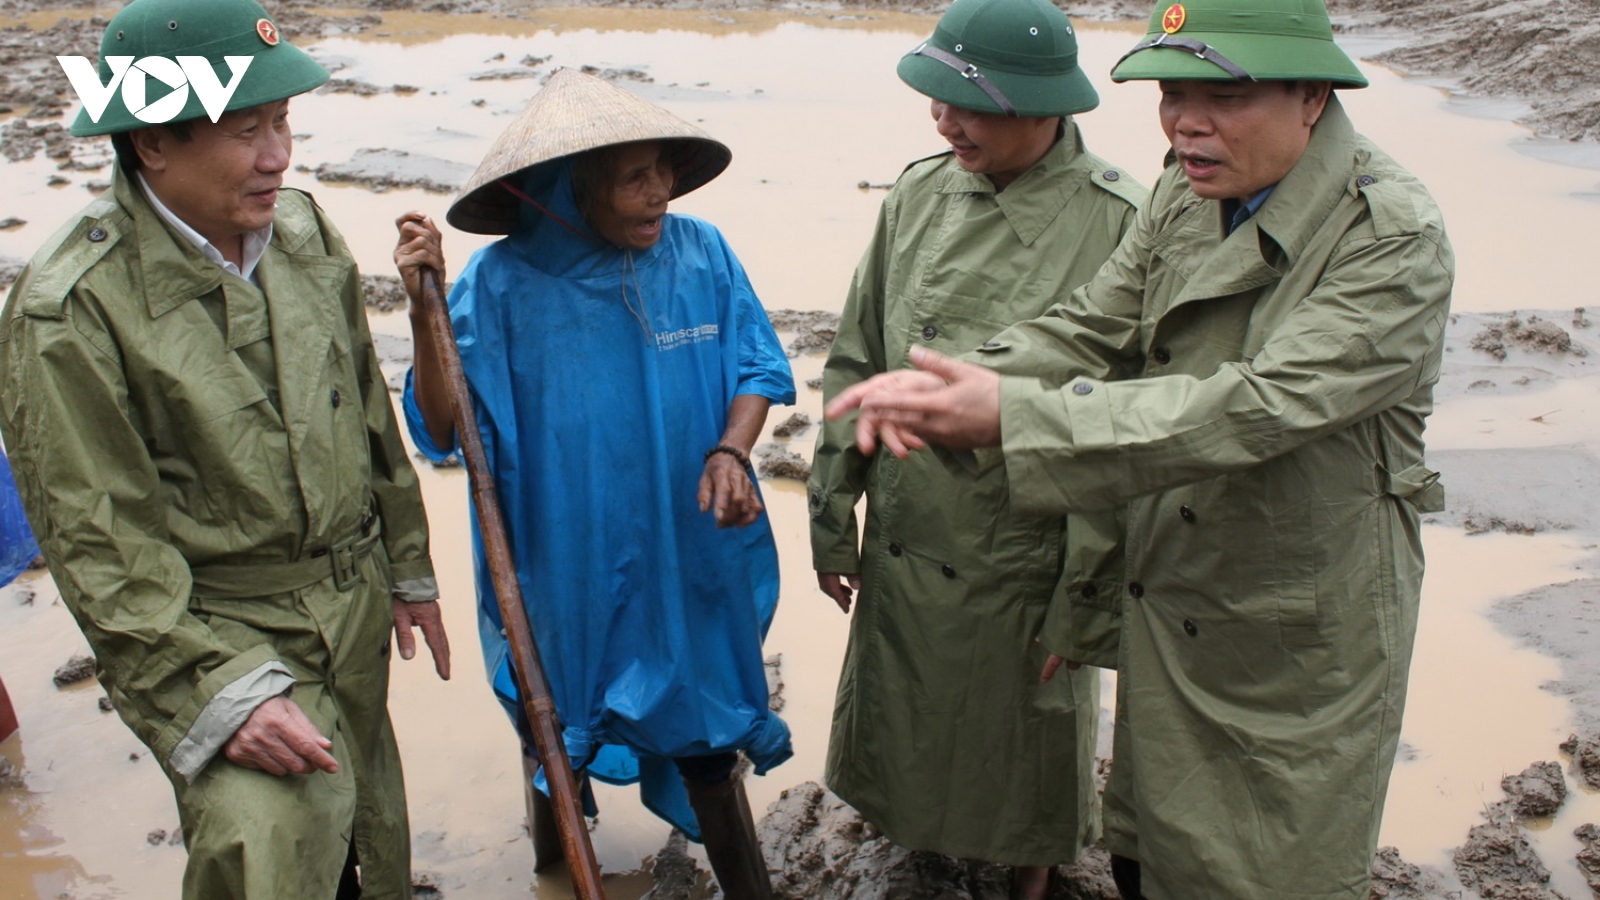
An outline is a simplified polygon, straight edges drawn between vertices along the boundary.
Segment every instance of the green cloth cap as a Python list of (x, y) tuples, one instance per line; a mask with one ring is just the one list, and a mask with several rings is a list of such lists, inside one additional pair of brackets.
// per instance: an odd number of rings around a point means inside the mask
[(940, 19), (932, 37), (898, 61), (897, 74), (911, 88), (931, 98), (963, 109), (1027, 117), (1063, 116), (1093, 110), (1099, 103), (1098, 95), (1078, 65), (1078, 50), (1074, 29), (1067, 15), (1047, 0), (956, 0)]
[[(209, 61), (219, 83), (227, 86), (234, 78), (225, 56), (247, 56), (253, 58), (224, 109), (228, 112), (282, 100), (314, 89), (327, 81), (330, 73), (306, 53), (281, 38), (276, 24), (255, 0), (134, 0), (113, 18), (102, 37), (98, 70), (101, 84), (109, 84), (112, 77), (108, 56), (133, 56), (135, 63), (146, 57), (203, 56)], [(105, 135), (148, 127), (151, 123), (139, 119), (126, 107), (120, 85), (97, 122), (81, 109), (70, 131), (75, 136)], [(196, 91), (187, 85), (188, 101), (169, 123), (209, 117)], [(158, 77), (146, 77), (147, 102), (157, 103), (169, 89)]]
[(1113, 81), (1152, 80), (1331, 81), (1335, 87), (1367, 87), (1367, 80), (1334, 41), (1331, 24), (1324, 0), (1196, 0), (1176, 3), (1160, 0), (1152, 13), (1147, 37), (1112, 68)]

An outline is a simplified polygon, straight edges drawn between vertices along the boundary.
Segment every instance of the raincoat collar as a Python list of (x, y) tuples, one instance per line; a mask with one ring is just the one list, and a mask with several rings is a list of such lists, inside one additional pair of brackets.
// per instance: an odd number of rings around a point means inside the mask
[[(128, 212), (138, 253), (138, 272), (150, 316), (157, 318), (188, 301), (199, 298), (225, 284), (224, 270), (202, 254), (198, 248), (175, 232), (160, 216), (137, 185), (137, 179), (127, 177), (119, 168), (111, 177), (111, 191), (117, 205)], [(273, 246), (292, 253), (304, 246), (317, 230), (316, 218), (288, 208), (280, 201), (267, 251), (263, 255), (263, 264)]]
[[(1191, 301), (1236, 294), (1276, 281), (1281, 275), (1280, 268), (1292, 267), (1345, 194), (1355, 150), (1355, 131), (1335, 96), (1331, 98), (1313, 132), (1304, 155), (1277, 186), (1260, 210), (1224, 240), (1220, 201), (1205, 201), (1192, 197), (1177, 222), (1157, 239), (1154, 249), (1188, 281), (1185, 287), (1166, 309), (1170, 310)], [(1263, 255), (1264, 238), (1277, 245), (1285, 257), (1275, 263)], [(1195, 253), (1196, 247), (1213, 247), (1209, 253)]]
[(138, 253), (139, 282), (144, 286), (144, 294), (150, 316), (156, 318), (217, 288), (223, 281), (223, 270), (205, 258), (199, 249), (173, 232), (150, 204), (134, 178), (129, 178), (119, 167), (113, 172), (111, 189), (117, 205), (129, 213)]
[[(1002, 191), (998, 192), (987, 176), (968, 172), (956, 166), (949, 169), (937, 189), (941, 193), (987, 194), (992, 196), (1021, 242), (1030, 247), (1048, 227), (1089, 179), (1091, 162), (1076, 123), (1070, 117), (1063, 120), (1064, 132), (1042, 158)], [(1063, 172), (1079, 173), (1086, 177), (1061, 177)]]
[(254, 271), (273, 233), (273, 228), (270, 222), (266, 226), (243, 235), (241, 265), (235, 266), (226, 260), (221, 250), (167, 207), (151, 187), (141, 171), (134, 176), (152, 208), (178, 235), (201, 251), (202, 255), (225, 270), (254, 283)]
[(1348, 177), (1356, 149), (1356, 133), (1336, 94), (1331, 92), (1323, 113), (1314, 127), (1305, 153), (1252, 219), (1285, 253), (1289, 265), (1293, 266), (1346, 193)]
[[(309, 340), (308, 335), (338, 335), (343, 327), (339, 298), (356, 272), (349, 259), (329, 255), (319, 239), (321, 228), (312, 200), (305, 198), (281, 198), (274, 222), (274, 233), (256, 270), (266, 299), (283, 420), (289, 435), (293, 459), (304, 459), (309, 443), (317, 434), (317, 423), (326, 417), (329, 400), (325, 387), (331, 339)], [(132, 179), (113, 174), (116, 201), (128, 212), (139, 253), (137, 264), (150, 314), (153, 319), (220, 288), (226, 294), (257, 289), (241, 279), (225, 277), (224, 271), (175, 233), (161, 220)], [(321, 485), (304, 476), (300, 482), (307, 502), (309, 533), (317, 533), (327, 524), (319, 520)], [(244, 363), (235, 361), (238, 373), (245, 375)]]

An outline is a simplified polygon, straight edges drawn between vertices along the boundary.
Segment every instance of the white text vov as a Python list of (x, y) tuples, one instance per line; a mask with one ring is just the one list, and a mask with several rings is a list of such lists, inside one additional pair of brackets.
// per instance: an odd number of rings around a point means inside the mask
[[(165, 123), (178, 114), (187, 103), (191, 87), (213, 123), (219, 119), (253, 59), (249, 56), (224, 56), (231, 73), (231, 81), (223, 85), (208, 60), (202, 56), (178, 56), (175, 60), (158, 56), (143, 57), (135, 63), (133, 56), (105, 56), (112, 75), (110, 83), (102, 84), (93, 63), (83, 56), (56, 56), (92, 121), (97, 123), (120, 86), (124, 104), (133, 115), (142, 121), (153, 124)], [(148, 78), (154, 78), (172, 90), (154, 102), (146, 103)]]

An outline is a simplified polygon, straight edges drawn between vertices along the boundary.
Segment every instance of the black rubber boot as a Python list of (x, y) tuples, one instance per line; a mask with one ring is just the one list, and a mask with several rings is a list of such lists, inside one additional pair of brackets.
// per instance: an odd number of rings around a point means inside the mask
[(335, 900), (359, 900), (362, 894), (358, 871), (359, 865), (354, 843), (352, 840), (347, 855), (347, 859), (336, 894)]
[(1113, 879), (1123, 900), (1144, 900), (1141, 889), (1141, 872), (1140, 863), (1131, 859), (1111, 854), (1110, 865)]
[(726, 900), (772, 900), (770, 878), (760, 847), (741, 777), (733, 776), (718, 784), (708, 785), (684, 778), (690, 802), (700, 826), (703, 840), (712, 869)]
[[(1051, 866), (1047, 871), (1045, 885), (1044, 897), (1053, 898), (1060, 892), (1061, 880), (1059, 867)], [(1017, 878), (1018, 873), (1016, 867), (1013, 867), (1013, 878), (1009, 895), (1010, 900), (1026, 900), (1022, 887)]]
[(523, 754), (525, 800), (527, 809), (527, 819), (534, 847), (535, 859), (534, 871), (539, 872), (564, 861), (564, 854), (550, 798), (533, 786), (533, 780), (539, 769), (536, 758)]

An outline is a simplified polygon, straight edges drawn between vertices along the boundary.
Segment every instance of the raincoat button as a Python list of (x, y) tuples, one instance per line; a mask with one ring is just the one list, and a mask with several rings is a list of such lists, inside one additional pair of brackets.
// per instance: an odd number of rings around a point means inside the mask
[(90, 229), (87, 233), (87, 239), (92, 242), (103, 242), (108, 236), (108, 232), (103, 228), (98, 226)]
[(336, 388), (330, 392), (330, 401), (333, 408), (338, 408), (342, 402), (342, 398), (340, 393)]
[(1152, 357), (1157, 364), (1166, 365), (1171, 362), (1171, 354), (1168, 348), (1162, 347), (1158, 347), (1153, 350)]
[(1108, 182), (1115, 182), (1120, 180), (1120, 174), (1114, 170), (1106, 170), (1102, 175), (1103, 179)]
[(1093, 390), (1093, 386), (1086, 382), (1078, 382), (1073, 385), (1071, 389), (1073, 393), (1081, 396), (1090, 394)]
[(1377, 179), (1369, 174), (1362, 174), (1357, 177), (1356, 181), (1356, 185), (1361, 188), (1364, 188), (1376, 183)]
[(1187, 522), (1192, 523), (1196, 522), (1196, 515), (1192, 509), (1186, 505), (1182, 505), (1179, 510), (1179, 514), (1182, 519)]
[(1198, 633), (1198, 629), (1195, 623), (1189, 619), (1185, 619), (1183, 623), (1184, 631), (1191, 637), (1195, 637)]
[(1093, 600), (1097, 595), (1098, 591), (1094, 584), (1091, 583), (1083, 585), (1080, 592), (1083, 598)]
[(941, 571), (944, 576), (949, 579), (954, 579), (956, 576), (956, 572), (952, 566), (946, 564), (941, 567)]
[(1142, 598), (1144, 594), (1144, 588), (1141, 582), (1131, 582), (1127, 588), (1130, 595), (1136, 599)]
[(938, 332), (937, 328), (931, 324), (923, 327), (921, 333), (924, 340), (931, 341), (937, 336)]
[(814, 491), (809, 495), (810, 504), (813, 509), (820, 509), (823, 505), (823, 498), (820, 491)]
[(380, 648), (380, 656), (388, 657), (391, 647), (391, 642), (389, 639), (385, 639)]
[(1003, 345), (998, 341), (994, 341), (990, 340), (980, 346), (984, 349), (998, 349)]
[(888, 548), (890, 555), (894, 557), (900, 557), (902, 554), (902, 548), (896, 543), (891, 543)]

